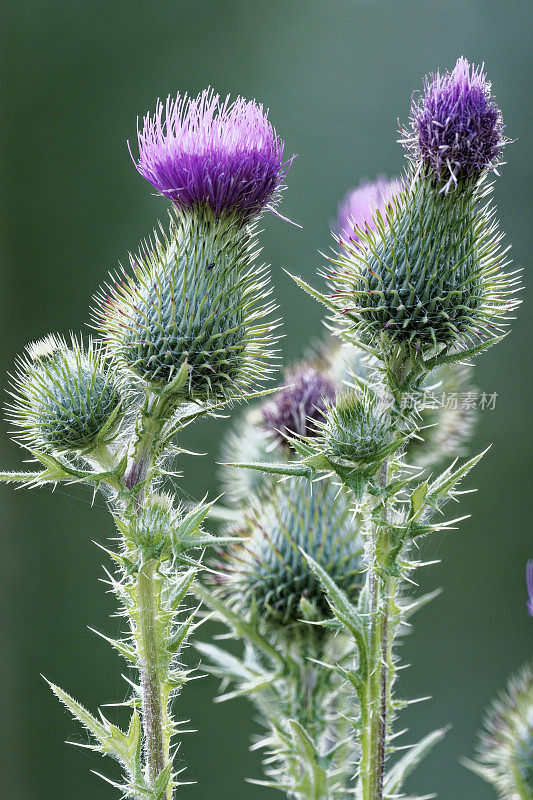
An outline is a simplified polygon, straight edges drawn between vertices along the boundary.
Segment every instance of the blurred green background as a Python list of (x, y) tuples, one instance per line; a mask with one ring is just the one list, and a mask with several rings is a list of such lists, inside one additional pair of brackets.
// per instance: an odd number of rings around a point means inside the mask
[[(55, 330), (79, 330), (87, 322), (90, 297), (108, 273), (165, 213), (165, 205), (133, 169), (125, 142), (135, 137), (136, 117), (154, 107), (156, 98), (184, 89), (194, 94), (210, 83), (221, 93), (241, 93), (265, 103), (290, 155), (297, 152), (281, 212), (304, 225), (302, 231), (271, 216), (265, 219), (263, 241), (285, 322), (284, 360), (294, 360), (321, 331), (321, 310), (292, 284), (281, 267), (312, 280), (331, 241), (328, 228), (342, 194), (362, 178), (398, 174), (404, 161), (397, 139), (397, 116), (406, 121), (412, 89), (420, 87), (424, 74), (438, 67), (452, 67), (460, 54), (476, 62), (484, 61), (513, 140), (495, 193), (517, 266), (527, 265), (532, 245), (531, 60), (532, 3), (473, 0), (368, 2), (172, 0), (6, 2), (2, 9), (0, 336), (0, 375), (11, 369), (14, 357), (28, 341)], [(457, 763), (461, 754), (470, 754), (486, 702), (531, 654), (533, 621), (526, 616), (524, 565), (533, 552), (530, 529), (532, 487), (531, 362), (531, 291), (508, 340), (479, 359), (476, 382), (483, 391), (499, 393), (495, 410), (482, 413), (473, 448), (495, 445), (469, 482), (480, 490), (464, 498), (460, 512), (472, 514), (459, 533), (432, 539), (423, 556), (443, 562), (420, 572), (421, 591), (444, 585), (445, 592), (416, 618), (415, 631), (404, 644), (403, 658), (414, 665), (401, 675), (400, 690), (405, 696), (435, 696), (404, 715), (409, 741), (446, 722), (454, 727), (413, 778), (410, 786), (419, 794), (435, 790), (447, 800), (490, 798), (493, 792)], [(86, 626), (112, 633), (119, 623), (107, 617), (115, 608), (102, 583), (102, 554), (91, 540), (104, 543), (113, 530), (101, 500), (74, 488), (21, 492), (0, 488), (1, 528), (0, 588), (1, 796), (15, 800), (104, 800), (117, 794), (88, 771), (106, 769), (99, 756), (62, 745), (62, 739), (85, 740), (38, 675), (42, 672), (94, 709), (98, 704), (124, 699), (121, 661)], [(181, 752), (196, 785), (179, 792), (184, 800), (264, 800), (275, 793), (243, 783), (244, 776), (260, 777), (259, 757), (246, 749), (255, 720), (245, 700), (222, 706), (211, 704), (217, 683), (207, 678), (189, 686), (179, 710), (199, 732), (184, 739)], [(197, 497), (217, 490), (215, 459), (225, 422), (198, 424), (186, 443), (209, 456), (187, 460), (180, 492)], [(6, 424), (2, 424), (1, 463), (7, 469), (20, 464), (21, 452), (8, 441)]]

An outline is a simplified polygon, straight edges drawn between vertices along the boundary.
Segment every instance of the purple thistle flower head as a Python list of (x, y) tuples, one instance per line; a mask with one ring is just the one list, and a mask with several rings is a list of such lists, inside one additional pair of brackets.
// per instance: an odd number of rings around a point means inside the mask
[(175, 99), (168, 97), (165, 105), (159, 100), (154, 115), (147, 114), (144, 118), (142, 130), (138, 130), (138, 161), (132, 156), (139, 173), (161, 193), (181, 209), (208, 207), (217, 217), (232, 213), (244, 224), (268, 207), (273, 208), (279, 199), (282, 182), (292, 160), (283, 162), (284, 144), (278, 137), (261, 104), (238, 97), (232, 104), (208, 88), (195, 98), (178, 94)]
[(348, 192), (338, 207), (338, 230), (340, 238), (359, 242), (360, 238), (354, 228), (375, 230), (376, 226), (373, 219), (375, 211), (381, 211), (385, 222), (384, 212), (391, 199), (402, 189), (402, 182), (397, 179), (388, 180), (381, 175), (375, 182), (363, 181), (355, 188)]
[(319, 433), (315, 423), (323, 419), (326, 407), (335, 401), (335, 388), (332, 382), (321, 372), (313, 366), (304, 366), (292, 371), (286, 372), (284, 377), (288, 385), (280, 389), (262, 409), (262, 420), (263, 428), (273, 434), (278, 444), (288, 445), (285, 434), (296, 434), (304, 436), (314, 436)]
[(528, 609), (530, 616), (533, 616), (533, 560), (530, 560), (527, 562), (526, 573), (527, 589), (529, 597), (528, 600)]
[(491, 94), (491, 85), (486, 79), (483, 66), (471, 66), (464, 57), (460, 57), (451, 73), (446, 71), (442, 75), (438, 72), (425, 79), (424, 92), (418, 100), (413, 99), (410, 120), (412, 130), (404, 130), (402, 140), (409, 152), (422, 162), (443, 186), (443, 191), (447, 192), (461, 182), (476, 181), (484, 171), (496, 167), (507, 140), (503, 134), (505, 128), (500, 111)]

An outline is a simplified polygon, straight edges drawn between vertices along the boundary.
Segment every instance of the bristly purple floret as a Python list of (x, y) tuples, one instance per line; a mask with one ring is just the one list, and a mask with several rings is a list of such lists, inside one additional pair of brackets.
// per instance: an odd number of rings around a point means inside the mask
[(402, 188), (402, 182), (396, 179), (389, 181), (381, 175), (375, 182), (363, 181), (355, 188), (348, 192), (338, 207), (338, 233), (340, 238), (357, 242), (361, 240), (354, 227), (358, 227), (364, 230), (375, 230), (376, 226), (373, 220), (374, 212), (380, 211), (386, 223), (384, 212), (390, 201)]
[(272, 434), (278, 443), (287, 445), (286, 434), (295, 434), (305, 436), (312, 436), (317, 435), (318, 429), (315, 423), (324, 419), (324, 413), (327, 406), (335, 401), (335, 389), (333, 383), (317, 369), (311, 366), (305, 366), (293, 371), (285, 372), (284, 379), (288, 385), (279, 390), (262, 408), (263, 427)]
[(459, 57), (453, 72), (437, 73), (425, 78), (423, 95), (412, 103), (410, 120), (412, 130), (404, 130), (402, 140), (409, 152), (422, 162), (443, 186), (442, 191), (447, 192), (463, 181), (476, 181), (482, 173), (498, 165), (503, 148), (508, 141), (503, 134), (505, 128), (500, 111), (491, 94), (491, 85), (486, 79), (483, 66), (471, 66), (464, 57)]
[(159, 100), (154, 115), (144, 117), (142, 130), (138, 131), (139, 158), (133, 161), (141, 175), (178, 207), (184, 209), (206, 206), (217, 216), (234, 213), (245, 224), (267, 207), (272, 209), (279, 200), (282, 183), (291, 162), (283, 162), (284, 143), (279, 139), (261, 104), (238, 97), (232, 104), (208, 88), (195, 98), (178, 94), (175, 99), (168, 97), (165, 105)]

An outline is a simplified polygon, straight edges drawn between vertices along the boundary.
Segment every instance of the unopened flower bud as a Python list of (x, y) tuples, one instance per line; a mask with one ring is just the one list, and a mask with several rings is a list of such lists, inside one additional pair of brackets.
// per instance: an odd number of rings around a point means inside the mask
[(73, 337), (70, 347), (62, 337), (52, 335), (28, 346), (26, 353), (19, 361), (14, 386), (14, 402), (9, 408), (10, 419), (21, 429), (20, 437), (27, 446), (48, 452), (89, 451), (99, 444), (104, 444), (113, 438), (122, 417), (120, 388), (112, 372), (108, 367), (100, 347), (90, 339), (86, 349), (81, 341)]

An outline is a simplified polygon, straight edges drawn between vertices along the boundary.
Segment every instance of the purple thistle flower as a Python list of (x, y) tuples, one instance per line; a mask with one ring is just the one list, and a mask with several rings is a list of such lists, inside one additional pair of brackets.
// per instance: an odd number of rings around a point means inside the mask
[(485, 170), (496, 167), (505, 144), (509, 141), (503, 136), (504, 128), (501, 113), (491, 94), (491, 86), (484, 73), (484, 67), (472, 67), (464, 57), (459, 57), (453, 72), (437, 73), (425, 78), (423, 95), (417, 100), (413, 99), (410, 119), (412, 130), (404, 130), (402, 140), (409, 152), (422, 162), (428, 170), (434, 174), (438, 181), (444, 183), (443, 191), (447, 192), (461, 181), (475, 181)]
[(142, 130), (138, 130), (139, 161), (132, 157), (140, 174), (162, 194), (183, 210), (206, 205), (217, 216), (234, 213), (245, 223), (268, 207), (273, 208), (278, 200), (283, 181), (292, 159), (283, 163), (284, 144), (278, 137), (261, 105), (238, 97), (231, 105), (228, 97), (223, 101), (209, 88), (195, 98), (178, 94), (176, 99), (167, 98), (165, 105), (159, 100), (154, 115), (144, 117)]
[(403, 183), (397, 179), (388, 180), (381, 175), (375, 182), (363, 181), (355, 188), (348, 192), (338, 207), (338, 226), (339, 236), (357, 242), (361, 241), (354, 228), (377, 230), (373, 219), (374, 213), (380, 211), (385, 222), (384, 212), (391, 199), (401, 190)]
[(527, 605), (530, 616), (533, 616), (533, 560), (529, 560), (527, 563), (526, 572), (526, 578), (528, 594), (529, 596)]
[(288, 445), (285, 434), (296, 434), (304, 436), (314, 436), (319, 432), (314, 423), (323, 419), (325, 410), (328, 404), (335, 402), (335, 389), (333, 383), (317, 369), (311, 366), (304, 366), (294, 371), (285, 373), (285, 378), (288, 385), (280, 389), (262, 409), (262, 418), (263, 428), (272, 433), (279, 444)]

